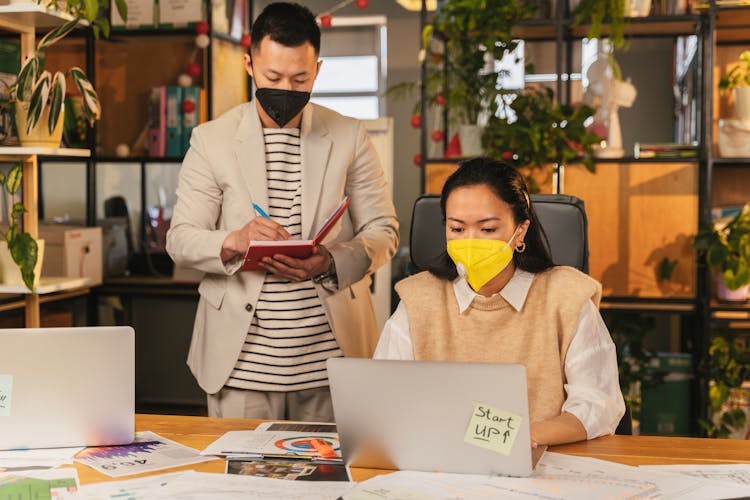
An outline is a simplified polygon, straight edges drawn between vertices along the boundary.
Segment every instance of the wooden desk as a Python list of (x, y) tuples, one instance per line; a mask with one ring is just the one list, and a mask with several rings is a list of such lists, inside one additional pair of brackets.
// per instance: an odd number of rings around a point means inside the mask
[[(659, 464), (699, 464), (750, 463), (750, 441), (686, 438), (627, 436), (608, 436), (586, 442), (554, 447), (550, 451), (597, 458), (632, 465)], [(247, 430), (255, 428), (261, 421), (251, 420), (159, 415), (136, 415), (136, 429), (140, 431), (150, 430), (164, 437), (201, 450), (226, 432), (232, 430)], [(86, 466), (75, 463), (82, 485), (112, 479), (103, 475)], [(191, 469), (203, 472), (224, 472), (224, 460), (218, 460), (172, 469), (168, 471)], [(385, 471), (371, 469), (352, 469), (353, 480), (362, 481)], [(141, 475), (151, 475), (166, 472), (159, 471)], [(121, 479), (129, 479), (140, 476), (128, 476)]]

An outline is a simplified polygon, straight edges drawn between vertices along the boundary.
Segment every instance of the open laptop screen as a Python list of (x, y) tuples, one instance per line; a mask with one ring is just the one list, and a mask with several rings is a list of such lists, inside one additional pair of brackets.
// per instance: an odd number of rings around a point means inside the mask
[(129, 327), (73, 327), (67, 328), (12, 329), (0, 330), (0, 449), (37, 448), (75, 446), (112, 445), (130, 443), (134, 437), (134, 330)]
[(526, 476), (532, 471), (526, 374), (523, 364), (509, 364), (378, 360), (345, 358), (331, 358), (327, 363), (335, 416), (344, 460), (350, 465), (359, 467), (483, 474)]

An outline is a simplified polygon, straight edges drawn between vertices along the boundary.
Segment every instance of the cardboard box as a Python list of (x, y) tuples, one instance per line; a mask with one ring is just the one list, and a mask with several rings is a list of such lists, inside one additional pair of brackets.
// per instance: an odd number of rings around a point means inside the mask
[(42, 270), (42, 276), (64, 276), (73, 278), (86, 277), (91, 279), (91, 285), (97, 285), (102, 283), (102, 232), (101, 227), (86, 227), (61, 224), (45, 223), (39, 225), (39, 237), (45, 240), (45, 247)]

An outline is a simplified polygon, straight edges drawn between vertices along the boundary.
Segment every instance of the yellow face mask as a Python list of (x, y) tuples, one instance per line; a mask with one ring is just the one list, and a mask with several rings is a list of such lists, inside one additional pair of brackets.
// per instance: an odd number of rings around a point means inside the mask
[(464, 239), (448, 240), (447, 245), (447, 252), (456, 265), (464, 268), (467, 281), (474, 291), (478, 291), (488, 282), (508, 266), (513, 256), (513, 250), (511, 243), (517, 234), (517, 229), (509, 242), (487, 239)]

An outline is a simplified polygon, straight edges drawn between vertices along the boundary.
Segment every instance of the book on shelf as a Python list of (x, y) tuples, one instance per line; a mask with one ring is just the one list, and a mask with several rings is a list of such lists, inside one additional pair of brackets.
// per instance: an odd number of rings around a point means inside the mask
[(183, 88), (170, 86), (166, 91), (166, 136), (165, 155), (168, 157), (179, 157), (182, 153), (182, 105)]
[(151, 157), (161, 157), (165, 156), (166, 150), (166, 86), (156, 86), (151, 88), (148, 104), (148, 114), (149, 118), (148, 133), (148, 152)]
[(207, 93), (198, 86), (183, 87), (169, 86), (156, 86), (151, 88), (148, 104), (148, 154), (152, 157), (170, 157), (179, 158), (187, 152), (192, 131), (198, 124), (207, 121)]
[(315, 246), (319, 245), (335, 224), (340, 218), (348, 206), (350, 201), (348, 195), (341, 202), (332, 213), (331, 213), (313, 239), (309, 240), (298, 240), (292, 239), (288, 240), (266, 241), (251, 241), (244, 256), (242, 268), (243, 271), (249, 271), (266, 270), (258, 265), (263, 257), (271, 257), (277, 254), (281, 254), (300, 259), (305, 259), (311, 255)]
[(181, 108), (182, 116), (181, 151), (181, 155), (185, 154), (189, 148), (192, 131), (199, 123), (201, 111), (200, 107), (201, 95), (201, 88), (196, 86), (183, 87), (183, 96)]
[(698, 156), (698, 148), (697, 144), (674, 143), (665, 142), (661, 143), (642, 143), (636, 142), (634, 148), (634, 158), (694, 158)]

